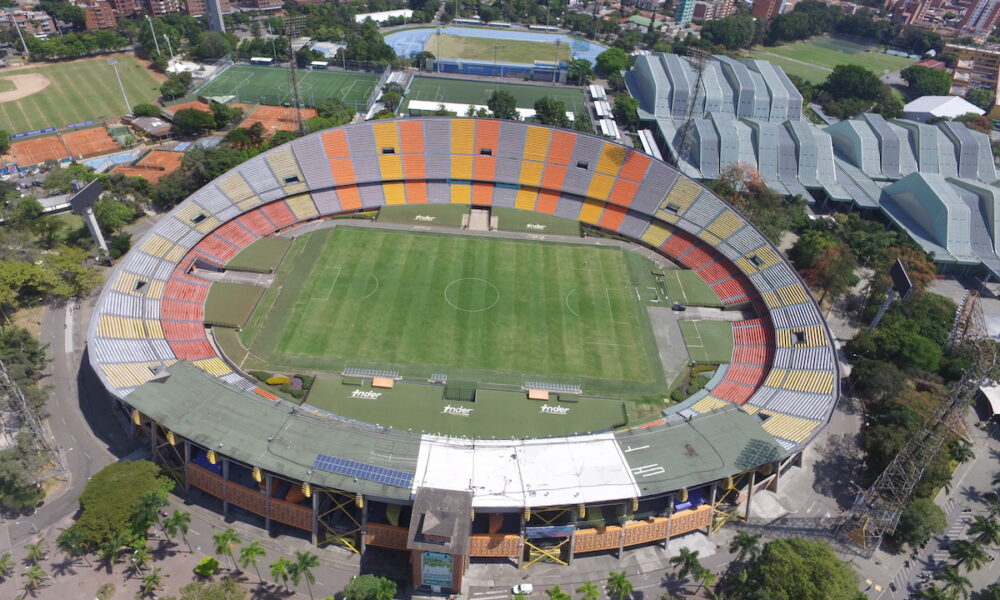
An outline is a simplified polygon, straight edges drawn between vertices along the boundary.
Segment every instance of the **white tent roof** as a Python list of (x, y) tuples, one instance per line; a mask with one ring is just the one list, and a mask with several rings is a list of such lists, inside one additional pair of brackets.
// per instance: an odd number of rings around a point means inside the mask
[(952, 96), (923, 96), (905, 105), (903, 111), (905, 113), (927, 113), (937, 117), (943, 117), (954, 118), (969, 113), (980, 115), (986, 114), (983, 110), (960, 97)]
[(980, 386), (980, 390), (989, 404), (992, 413), (990, 417), (1000, 414), (1000, 385), (995, 382), (991, 385)]

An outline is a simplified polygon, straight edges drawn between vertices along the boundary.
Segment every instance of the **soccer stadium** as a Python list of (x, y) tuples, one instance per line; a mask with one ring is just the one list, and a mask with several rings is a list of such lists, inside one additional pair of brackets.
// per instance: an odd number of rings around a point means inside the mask
[[(777, 249), (733, 208), (659, 159), (591, 135), (516, 121), (431, 117), (354, 124), (313, 134), (258, 155), (197, 191), (156, 224), (117, 265), (100, 296), (88, 334), (88, 361), (115, 404), (149, 440), (152, 455), (185, 491), (199, 490), (225, 514), (365, 555), (373, 551), (411, 565), (414, 588), (459, 591), (465, 570), (478, 562), (569, 564), (575, 556), (668, 542), (675, 535), (718, 528), (753, 491), (773, 486), (827, 422), (839, 395), (839, 374), (829, 331), (811, 294)], [(679, 396), (675, 381), (692, 379), (698, 368), (709, 380)]]

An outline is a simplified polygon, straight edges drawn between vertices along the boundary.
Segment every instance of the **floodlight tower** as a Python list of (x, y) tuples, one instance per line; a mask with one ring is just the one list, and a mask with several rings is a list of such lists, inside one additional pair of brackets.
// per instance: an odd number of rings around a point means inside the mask
[(304, 134), (304, 127), (302, 119), (297, 74), (297, 59), (292, 44), (293, 36), (300, 34), (305, 25), (301, 20), (295, 19), (286, 19), (284, 25), (284, 32), (288, 40), (290, 55), (290, 69), (289, 76), (294, 105), (296, 126), (296, 130), (299, 135)]
[(689, 99), (689, 103), (684, 122), (681, 127), (681, 139), (678, 145), (678, 167), (681, 160), (689, 161), (691, 149), (694, 139), (694, 128), (693, 119), (699, 94), (702, 86), (703, 74), (708, 62), (712, 59), (711, 54), (698, 48), (688, 48), (688, 56), (692, 68), (696, 74), (696, 79), (693, 86), (693, 92)]
[(93, 205), (99, 198), (104, 189), (100, 180), (94, 180), (80, 189), (74, 181), (74, 189), (78, 189), (70, 199), (70, 205), (73, 213), (82, 216), (94, 240), (106, 256), (109, 254), (107, 244), (93, 211)]

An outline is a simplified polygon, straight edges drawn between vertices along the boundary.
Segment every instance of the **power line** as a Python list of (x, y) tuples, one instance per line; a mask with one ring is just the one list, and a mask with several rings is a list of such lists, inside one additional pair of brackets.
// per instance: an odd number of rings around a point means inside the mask
[(24, 395), (18, 386), (10, 376), (3, 362), (0, 360), (0, 391), (6, 399), (12, 419), (3, 423), (4, 433), (12, 433), (16, 430), (20, 430), (26, 427), (32, 435), (34, 443), (50, 456), (51, 461), (55, 464), (60, 477), (66, 477), (68, 472), (62, 451), (42, 424), (38, 417), (29, 405)]

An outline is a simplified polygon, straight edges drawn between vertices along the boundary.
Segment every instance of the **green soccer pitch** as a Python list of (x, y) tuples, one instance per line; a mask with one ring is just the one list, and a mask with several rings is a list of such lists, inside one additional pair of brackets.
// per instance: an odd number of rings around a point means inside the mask
[[(61, 128), (67, 125), (84, 121), (116, 118), (128, 112), (113, 68), (106, 57), (22, 68), (4, 72), (3, 77), (14, 75), (42, 75), (48, 82), (44, 89), (20, 99), (0, 104), (0, 129), (13, 133), (29, 131), (49, 127)], [(131, 55), (117, 55), (117, 70), (130, 104), (155, 102), (159, 94), (159, 83), (150, 70)]]
[[(241, 65), (234, 65), (225, 70), (198, 90), (198, 96), (219, 96), (232, 95), (237, 96), (239, 102), (249, 104), (281, 105), (292, 102), (292, 95), (288, 69), (283, 67)], [(300, 99), (308, 106), (313, 106), (329, 98), (336, 98), (360, 110), (364, 110), (369, 96), (377, 83), (378, 76), (373, 74), (324, 70), (302, 71), (297, 72)]]
[(237, 357), (241, 368), (339, 374), (345, 367), (399, 370), (404, 377), (426, 378), (435, 373), (446, 373), (449, 379), (518, 387), (527, 380), (577, 384), (587, 393), (625, 397), (652, 395), (666, 390), (665, 378), (645, 308), (637, 290), (653, 263), (626, 255), (626, 250), (616, 247), (396, 231), (340, 226), (297, 237), (266, 294), (238, 338), (248, 352)]
[(463, 80), (429, 76), (415, 76), (407, 92), (407, 97), (401, 112), (407, 113), (410, 100), (485, 105), (494, 91), (504, 91), (513, 95), (517, 108), (533, 108), (536, 101), (544, 97), (548, 97), (564, 102), (568, 111), (578, 114), (587, 114), (586, 99), (581, 89), (555, 87), (540, 85), (505, 83), (493, 81), (481, 81)]
[(536, 61), (567, 61), (571, 59), (569, 44), (563, 43), (559, 44), (543, 42), (515, 40), (511, 39), (485, 38), (444, 34), (431, 34), (424, 49), (441, 58), (485, 61), (531, 65)]

